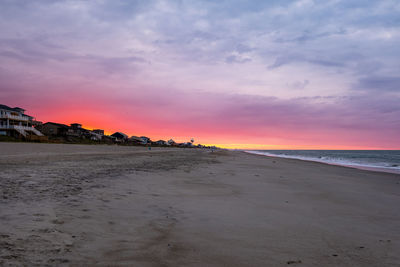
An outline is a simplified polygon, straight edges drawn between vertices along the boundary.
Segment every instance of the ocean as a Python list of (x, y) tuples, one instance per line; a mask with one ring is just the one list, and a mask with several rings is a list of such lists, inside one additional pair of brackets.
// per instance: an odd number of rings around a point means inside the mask
[(363, 169), (396, 173), (400, 173), (400, 150), (248, 150), (245, 152), (261, 155), (296, 159), (320, 162), (336, 165), (347, 166)]

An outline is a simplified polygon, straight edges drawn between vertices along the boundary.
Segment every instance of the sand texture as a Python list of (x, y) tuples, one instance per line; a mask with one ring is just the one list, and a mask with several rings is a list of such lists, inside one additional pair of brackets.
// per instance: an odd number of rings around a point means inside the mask
[(150, 151), (139, 147), (100, 146), (12, 143), (0, 143), (0, 266), (232, 266), (400, 266), (400, 175), (366, 171), (317, 163), (253, 155), (242, 152), (222, 151), (213, 152), (197, 149), (168, 149), (154, 148)]

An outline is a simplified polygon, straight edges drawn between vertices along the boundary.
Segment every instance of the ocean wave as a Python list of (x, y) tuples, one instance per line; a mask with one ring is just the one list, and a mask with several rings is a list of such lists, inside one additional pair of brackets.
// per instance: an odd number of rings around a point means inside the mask
[[(307, 161), (311, 161), (329, 164), (336, 165), (352, 167), (387, 172), (400, 173), (400, 168), (399, 164), (391, 162), (379, 162), (379, 158), (375, 158), (369, 155), (363, 155), (361, 154), (356, 156), (349, 153), (349, 155), (345, 155), (346, 158), (342, 157), (338, 157), (322, 155), (315, 156), (299, 155), (295, 155), (288, 153), (274, 153), (270, 151), (256, 151), (248, 150), (244, 152), (254, 154), (275, 157), (304, 160)], [(377, 160), (374, 162), (369, 162), (366, 160), (373, 160), (371, 159)], [(324, 153), (328, 153), (325, 150)]]

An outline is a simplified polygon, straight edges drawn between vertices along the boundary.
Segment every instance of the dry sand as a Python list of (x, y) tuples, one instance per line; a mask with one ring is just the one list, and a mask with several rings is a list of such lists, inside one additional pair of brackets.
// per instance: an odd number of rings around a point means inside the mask
[(0, 265), (103, 266), (400, 266), (400, 175), (366, 171), (317, 163), (252, 155), (241, 152), (220, 151), (212, 153), (206, 150), (190, 149), (151, 149), (131, 147), (6, 143), (0, 143)]

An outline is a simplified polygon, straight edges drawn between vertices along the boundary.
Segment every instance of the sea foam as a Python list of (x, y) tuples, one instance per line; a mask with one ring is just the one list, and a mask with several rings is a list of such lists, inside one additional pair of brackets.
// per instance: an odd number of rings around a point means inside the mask
[(295, 159), (319, 162), (336, 165), (346, 166), (364, 169), (396, 173), (400, 173), (400, 150), (247, 150), (246, 152), (254, 154), (277, 157)]

